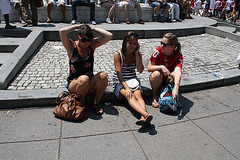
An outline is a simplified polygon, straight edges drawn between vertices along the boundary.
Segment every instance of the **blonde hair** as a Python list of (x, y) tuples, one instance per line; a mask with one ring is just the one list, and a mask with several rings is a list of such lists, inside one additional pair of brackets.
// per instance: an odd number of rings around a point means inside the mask
[(181, 51), (181, 45), (178, 41), (178, 40), (177, 36), (172, 33), (166, 33), (163, 37), (168, 39), (168, 43), (176, 46), (175, 50), (179, 52)]

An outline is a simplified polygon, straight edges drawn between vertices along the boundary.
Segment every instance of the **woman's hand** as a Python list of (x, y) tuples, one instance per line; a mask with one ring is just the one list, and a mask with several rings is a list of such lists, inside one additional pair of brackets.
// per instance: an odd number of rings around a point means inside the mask
[(165, 76), (169, 76), (170, 75), (170, 71), (164, 66), (162, 66), (162, 71), (164, 75)]
[(130, 88), (127, 88), (126, 90), (126, 94), (127, 100), (133, 99), (132, 98), (133, 94)]
[(176, 86), (175, 87), (172, 92), (173, 101), (177, 100), (178, 96), (178, 90)]

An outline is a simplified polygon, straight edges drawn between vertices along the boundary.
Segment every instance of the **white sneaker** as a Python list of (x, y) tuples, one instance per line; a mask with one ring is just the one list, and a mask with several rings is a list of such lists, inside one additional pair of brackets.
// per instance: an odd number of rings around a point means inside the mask
[(72, 20), (71, 24), (73, 25), (78, 23), (77, 22), (76, 20)]
[(25, 24), (25, 21), (21, 20), (20, 22), (21, 24)]
[(90, 22), (92, 25), (96, 25), (96, 22), (94, 21), (90, 21)]
[(112, 23), (109, 17), (108, 19), (107, 17), (106, 21), (107, 23), (112, 24)]

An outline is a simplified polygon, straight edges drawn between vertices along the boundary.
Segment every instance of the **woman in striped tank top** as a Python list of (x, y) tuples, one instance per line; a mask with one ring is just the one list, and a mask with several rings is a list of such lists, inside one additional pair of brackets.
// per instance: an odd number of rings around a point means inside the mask
[[(137, 125), (149, 126), (153, 116), (146, 112), (146, 105), (141, 95), (141, 89), (140, 82), (136, 75), (135, 68), (136, 68), (139, 73), (143, 73), (144, 67), (142, 61), (142, 56), (140, 50), (139, 52), (140, 47), (138, 43), (138, 35), (132, 31), (126, 33), (123, 40), (122, 47), (119, 51), (115, 52), (114, 56), (114, 60), (115, 70), (113, 78), (113, 91), (118, 98), (126, 98), (130, 106), (141, 115), (141, 119), (136, 122)], [(126, 82), (126, 81), (131, 79), (135, 79), (139, 82), (139, 86), (137, 90), (130, 89), (130, 88)]]

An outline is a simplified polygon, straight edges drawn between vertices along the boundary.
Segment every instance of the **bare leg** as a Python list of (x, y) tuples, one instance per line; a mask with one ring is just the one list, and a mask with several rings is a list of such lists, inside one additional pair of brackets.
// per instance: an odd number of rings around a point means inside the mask
[(80, 95), (81, 95), (81, 96), (83, 99), (84, 102), (85, 97), (88, 92), (89, 88), (89, 77), (85, 75), (83, 75), (79, 77), (71, 82), (69, 86), (69, 91), (72, 93), (76, 93)]
[(136, 9), (137, 7), (137, 12), (139, 19), (142, 19), (142, 14), (141, 16), (142, 11), (141, 13), (141, 8), (139, 3), (138, 3), (136, 4), (135, 5)]
[(159, 71), (155, 71), (151, 74), (150, 79), (150, 81), (153, 94), (153, 101), (152, 106), (154, 107), (158, 107), (157, 103), (156, 105), (159, 88), (163, 85), (163, 73)]
[(66, 11), (64, 3), (60, 3), (60, 7), (62, 14), (62, 20), (65, 21), (66, 21), (65, 15)]
[(157, 14), (160, 9), (161, 4), (159, 3), (154, 9), (154, 14), (157, 15)]
[(52, 10), (53, 4), (51, 1), (50, 3), (48, 3), (47, 9), (47, 13), (48, 19), (47, 17), (47, 22), (50, 22), (51, 20), (50, 15)]
[(126, 15), (126, 21), (129, 21), (129, 3), (126, 3), (124, 7), (125, 17)]
[(21, 7), (19, 3), (16, 4), (16, 9), (18, 13), (19, 17), (20, 24), (22, 21), (22, 12)]
[[(148, 114), (146, 111), (145, 106), (141, 106), (144, 104), (141, 105), (142, 102), (139, 103), (135, 96), (131, 96), (133, 97), (130, 99), (128, 99), (128, 102), (132, 109), (133, 109), (140, 114), (145, 118), (149, 115)], [(125, 89), (121, 89), (120, 92), (127, 100), (126, 92)], [(139, 99), (139, 96), (138, 97)]]

